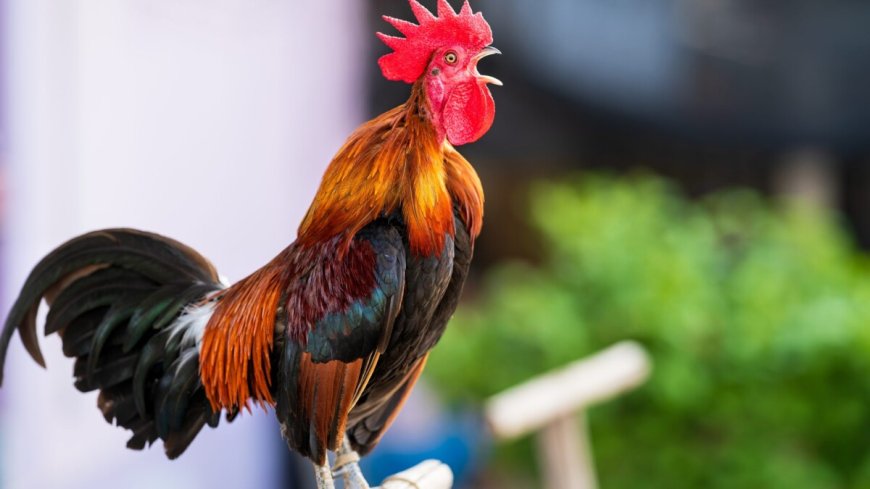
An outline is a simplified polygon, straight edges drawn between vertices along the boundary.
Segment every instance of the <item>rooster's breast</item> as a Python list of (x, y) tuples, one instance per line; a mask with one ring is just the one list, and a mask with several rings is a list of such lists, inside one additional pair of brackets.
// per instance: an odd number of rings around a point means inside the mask
[(456, 218), (456, 237), (447, 236), (444, 248), (440, 254), (424, 257), (414, 257), (409, 250), (405, 279), (405, 291), (400, 312), (396, 319), (387, 349), (381, 356), (373, 375), (359, 403), (351, 412), (348, 433), (352, 442), (363, 454), (374, 445), (386, 429), (415, 382), (427, 354), (440, 338), (457, 305), (471, 260), (472, 246), (465, 226)]

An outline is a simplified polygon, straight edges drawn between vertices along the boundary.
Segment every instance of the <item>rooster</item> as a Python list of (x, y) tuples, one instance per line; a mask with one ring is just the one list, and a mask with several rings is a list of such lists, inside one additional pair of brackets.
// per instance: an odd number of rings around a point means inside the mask
[[(10, 312), (0, 338), (0, 376), (10, 341), (16, 329), (33, 360), (45, 366), (37, 340), (36, 319), (42, 298), (49, 305), (44, 332), (61, 336), (64, 355), (75, 358), (75, 387), (84, 392), (99, 390), (98, 405), (106, 420), (133, 432), (126, 446), (138, 450), (160, 439), (170, 460), (181, 455), (205, 425), (216, 427), (223, 411), (229, 423), (241, 411), (255, 405), (274, 408), (289, 447), (313, 461), (319, 488), (333, 487), (333, 474), (341, 474), (348, 486), (368, 487), (355, 461), (375, 447), (405, 402), (457, 304), (482, 224), (484, 195), (476, 171), (453, 147), (476, 141), (492, 127), (495, 109), (488, 85), (502, 83), (477, 71), (478, 61), (499, 51), (491, 46), (493, 33), (481, 13), (474, 13), (467, 1), (458, 13), (444, 0), (438, 0), (436, 15), (414, 0), (408, 0), (418, 23), (383, 17), (404, 36), (377, 35), (392, 51), (378, 60), (385, 78), (412, 84), (409, 101), (358, 127), (334, 157), (293, 242), (269, 263), (230, 287), (223, 284), (211, 263), (189, 247), (160, 235), (129, 229), (100, 230), (74, 238), (47, 255), (31, 272)], [(327, 452), (338, 452), (336, 466), (328, 466)]]

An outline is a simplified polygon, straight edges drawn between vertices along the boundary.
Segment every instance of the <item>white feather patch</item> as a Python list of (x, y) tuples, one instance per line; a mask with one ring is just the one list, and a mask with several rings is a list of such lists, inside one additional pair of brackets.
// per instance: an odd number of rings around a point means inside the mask
[(170, 327), (172, 331), (169, 342), (174, 339), (179, 335), (183, 335), (181, 341), (182, 348), (189, 348), (195, 346), (198, 351), (200, 349), (205, 328), (214, 311), (217, 302), (209, 301), (204, 304), (189, 306), (173, 323)]
[(222, 284), (224, 288), (226, 288), (230, 287), (230, 281), (228, 277), (222, 274), (219, 274), (219, 279), (221, 286)]

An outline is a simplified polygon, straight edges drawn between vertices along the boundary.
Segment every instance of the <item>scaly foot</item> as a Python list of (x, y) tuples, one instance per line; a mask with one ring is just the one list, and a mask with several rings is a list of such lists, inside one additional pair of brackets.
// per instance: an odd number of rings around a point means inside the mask
[(335, 489), (335, 487), (331, 469), (329, 468), (328, 463), (321, 466), (314, 464), (315, 469), (316, 487), (318, 489)]
[(356, 451), (352, 449), (348, 441), (345, 438), (336, 454), (336, 459), (333, 468), (333, 474), (337, 477), (341, 477), (344, 482), (345, 489), (371, 489), (365, 478), (358, 464), (360, 458)]

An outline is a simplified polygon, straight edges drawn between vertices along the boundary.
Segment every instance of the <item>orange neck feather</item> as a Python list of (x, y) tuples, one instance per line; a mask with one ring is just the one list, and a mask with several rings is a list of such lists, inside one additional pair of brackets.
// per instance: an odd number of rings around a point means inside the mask
[(453, 200), (457, 201), (474, 236), (480, 231), (483, 197), (479, 180), (472, 167), (445, 141), (440, 141), (437, 132), (428, 118), (428, 105), (422, 83), (417, 83), (408, 102), (364, 124), (353, 133), (327, 169), (315, 199), (300, 227), (298, 242), (303, 245), (312, 245), (342, 234), (346, 247), (354, 235), (368, 223), (382, 216), (401, 210), (408, 230), (411, 250), (421, 257), (443, 250), (445, 235), (454, 235)]
[(448, 144), (445, 153), (445, 161), (448, 189), (459, 209), (461, 217), (467, 228), (472, 241), (480, 234), (482, 227), (484, 203), (484, 195), (481, 182), (475, 170), (468, 161)]

